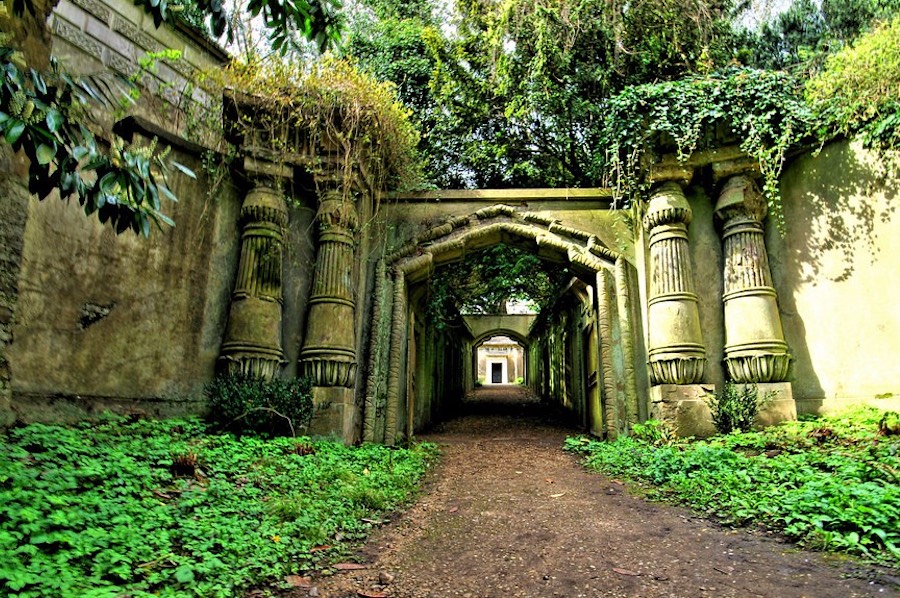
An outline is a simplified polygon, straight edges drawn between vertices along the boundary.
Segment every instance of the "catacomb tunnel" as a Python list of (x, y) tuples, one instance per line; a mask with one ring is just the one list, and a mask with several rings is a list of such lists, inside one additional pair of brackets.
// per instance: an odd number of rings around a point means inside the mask
[[(647, 413), (638, 398), (638, 388), (647, 382), (638, 378), (637, 355), (641, 353), (641, 330), (631, 297), (637, 292), (633, 266), (596, 234), (564, 226), (549, 216), (500, 204), (457, 217), (410, 238), (379, 265), (381, 294), (376, 299), (370, 355), (387, 354), (386, 376), (371, 376), (366, 393), (364, 439), (392, 443), (413, 435), (451, 413), (464, 394), (480, 384), (521, 383), (530, 386), (539, 396), (568, 410), (592, 433), (614, 437)], [(499, 245), (511, 246), (531, 254), (554, 268), (564, 268), (569, 278), (552, 303), (538, 314), (457, 314), (441, 327), (429, 313), (428, 302), (432, 278), (444, 268), (476, 252)], [(498, 339), (497, 350), (520, 348), (522, 359), (477, 357), (489, 339)], [(605, 237), (615, 238), (615, 219), (609, 219)]]

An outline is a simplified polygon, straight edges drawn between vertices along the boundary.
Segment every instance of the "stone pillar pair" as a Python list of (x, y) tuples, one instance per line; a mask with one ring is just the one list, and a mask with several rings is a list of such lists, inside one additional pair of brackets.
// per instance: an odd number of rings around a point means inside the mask
[[(349, 440), (357, 435), (348, 420), (353, 408), (352, 395), (357, 365), (355, 331), (355, 308), (354, 275), (356, 235), (359, 228), (359, 219), (354, 196), (346, 185), (343, 169), (333, 165), (316, 176), (318, 207), (316, 222), (318, 230), (318, 247), (305, 338), (300, 355), (300, 373), (313, 379), (314, 399), (320, 412), (332, 412), (313, 421), (313, 431), (340, 432)], [(264, 166), (248, 159), (244, 166), (253, 183), (241, 209), (241, 255), (221, 356), (227, 372), (238, 372), (270, 380), (276, 376), (285, 362), (282, 346), (282, 269), (283, 241), (288, 215), (284, 194), (285, 183), (291, 178), (271, 165)]]
[[(681, 435), (708, 435), (714, 431), (709, 423), (703, 398), (714, 389), (702, 384), (706, 360), (699, 315), (699, 301), (695, 292), (687, 230), (692, 218), (691, 209), (680, 184), (670, 181), (659, 185), (651, 195), (644, 223), (649, 234), (650, 274), (648, 306), (649, 344), (648, 348), (651, 383), (651, 416), (672, 422)], [(787, 378), (790, 359), (784, 339), (765, 248), (763, 222), (766, 204), (752, 180), (745, 176), (734, 176), (725, 184), (716, 207), (717, 218), (723, 222), (725, 327), (726, 331), (725, 362), (730, 377), (734, 382), (762, 384), (761, 393), (775, 392), (777, 408), (768, 410), (772, 421), (796, 416)]]

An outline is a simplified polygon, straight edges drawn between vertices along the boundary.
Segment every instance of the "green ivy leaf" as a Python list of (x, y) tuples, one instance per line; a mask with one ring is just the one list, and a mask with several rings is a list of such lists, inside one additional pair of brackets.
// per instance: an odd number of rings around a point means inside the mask
[(46, 144), (42, 144), (38, 146), (36, 153), (36, 157), (39, 164), (44, 165), (48, 164), (52, 161), (56, 154), (56, 148), (52, 146)]
[(5, 139), (8, 144), (14, 144), (17, 142), (24, 132), (26, 127), (25, 123), (16, 119), (9, 119), (13, 122), (6, 128)]

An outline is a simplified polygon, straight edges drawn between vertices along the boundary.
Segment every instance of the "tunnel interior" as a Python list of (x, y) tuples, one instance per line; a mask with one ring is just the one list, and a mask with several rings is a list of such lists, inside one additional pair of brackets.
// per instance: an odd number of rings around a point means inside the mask
[[(498, 385), (521, 385), (530, 389), (546, 407), (563, 412), (575, 427), (602, 434), (604, 429), (601, 389), (600, 339), (596, 314), (596, 272), (579, 272), (557, 256), (539, 251), (538, 247), (507, 238), (495, 244), (472, 252), (454, 261), (436, 266), (426, 277), (409, 286), (408, 377), (406, 427), (411, 434), (420, 433), (445, 420), (478, 410), (505, 411), (512, 417), (521, 412), (516, 405), (500, 403), (485, 405), (489, 393), (472, 393)], [(480, 270), (487, 279), (475, 281)], [(475, 394), (477, 401), (463, 400)], [(486, 295), (470, 296), (488, 289)]]

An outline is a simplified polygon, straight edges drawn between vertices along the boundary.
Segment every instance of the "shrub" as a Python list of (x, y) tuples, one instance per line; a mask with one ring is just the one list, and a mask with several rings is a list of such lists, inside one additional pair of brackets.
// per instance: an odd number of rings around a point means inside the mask
[(250, 431), (274, 435), (296, 435), (297, 431), (307, 428), (312, 418), (314, 409), (311, 393), (312, 384), (308, 378), (298, 378), (287, 380), (276, 379), (269, 381), (243, 374), (228, 374), (216, 377), (205, 389), (210, 408), (210, 419), (225, 428), (237, 431)]
[(761, 398), (758, 395), (758, 387), (754, 384), (737, 385), (731, 382), (726, 382), (722, 390), (715, 395), (706, 399), (711, 411), (714, 426), (719, 433), (727, 434), (735, 431), (748, 432), (751, 428), (758, 411), (771, 397), (767, 395)]
[(676, 438), (675, 430), (665, 422), (652, 419), (642, 423), (635, 423), (632, 427), (632, 435), (637, 439), (652, 445), (662, 445), (671, 444)]

